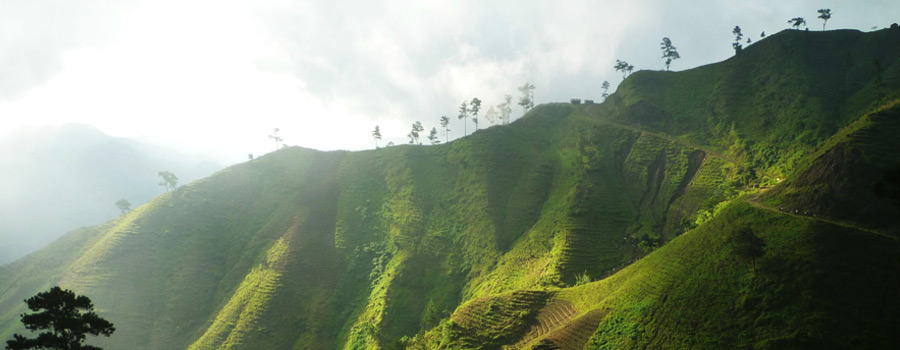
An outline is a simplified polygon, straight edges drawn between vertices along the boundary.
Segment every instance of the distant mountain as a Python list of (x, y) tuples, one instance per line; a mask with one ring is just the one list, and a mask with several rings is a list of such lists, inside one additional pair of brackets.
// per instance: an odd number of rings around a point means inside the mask
[(730, 60), (682, 72), (636, 71), (603, 104), (545, 104), (510, 125), (492, 127), (438, 147), (405, 145), (361, 152), (323, 152), (293, 147), (239, 164), (175, 190), (105, 224), (71, 232), (47, 247), (0, 268), (0, 340), (21, 329), (22, 299), (57, 284), (91, 296), (103, 316), (116, 324), (117, 334), (95, 343), (112, 348), (147, 349), (750, 349), (893, 348), (900, 340), (900, 190), (900, 137), (900, 28), (866, 33), (855, 31), (785, 31), (758, 41)]
[(3, 171), (3, 179), (0, 183), (0, 264), (9, 262), (43, 246), (67, 232), (80, 227), (100, 224), (119, 215), (115, 202), (120, 199), (128, 199), (134, 209), (165, 191), (158, 183), (157, 171), (166, 170), (174, 172), (183, 184), (207, 176), (220, 169), (219, 165), (207, 157), (185, 155), (174, 151), (125, 139), (108, 136), (91, 127), (83, 125), (65, 125), (58, 127), (48, 127), (16, 130), (0, 138), (0, 167)]

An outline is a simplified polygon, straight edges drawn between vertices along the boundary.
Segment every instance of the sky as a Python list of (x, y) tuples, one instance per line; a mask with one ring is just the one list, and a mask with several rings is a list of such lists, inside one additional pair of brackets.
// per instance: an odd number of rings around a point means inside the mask
[[(277, 127), (286, 144), (325, 150), (357, 150), (374, 148), (371, 132), (377, 124), (385, 138), (380, 142), (406, 143), (411, 124), (420, 120), (427, 130), (438, 126), (441, 115), (451, 117), (450, 139), (463, 136), (463, 123), (456, 118), (460, 103), (476, 97), (484, 101), (482, 111), (501, 102), (506, 93), (518, 97), (517, 87), (531, 82), (537, 104), (578, 98), (599, 100), (601, 83), (606, 79), (615, 87), (623, 77), (613, 69), (616, 59), (626, 60), (638, 70), (664, 70), (660, 49), (661, 38), (669, 36), (682, 58), (672, 63), (672, 70), (683, 70), (724, 60), (733, 55), (731, 30), (738, 24), (750, 39), (789, 28), (788, 19), (804, 16), (811, 30), (823, 29), (815, 10), (829, 7), (833, 14), (827, 29), (887, 27), (900, 19), (900, 0), (745, 1), (719, 0), (669, 1), (647, 0), (619, 1), (483, 1), (465, 0), (443, 1), (358, 0), (298, 1), (272, 0), (241, 1), (227, 0), (0, 0), (0, 138), (21, 128), (74, 123), (91, 125), (108, 134), (165, 146), (186, 153), (211, 155), (225, 164), (246, 160), (248, 154), (270, 153), (276, 147), (268, 137)], [(523, 111), (515, 105), (513, 119)]]

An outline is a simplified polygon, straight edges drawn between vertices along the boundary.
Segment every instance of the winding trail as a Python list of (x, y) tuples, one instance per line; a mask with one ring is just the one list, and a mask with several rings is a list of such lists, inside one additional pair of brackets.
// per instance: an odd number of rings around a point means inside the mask
[[(738, 161), (723, 154), (707, 146), (697, 144), (676, 138), (670, 135), (660, 132), (650, 131), (631, 125), (627, 125), (612, 121), (598, 115), (588, 106), (576, 105), (576, 108), (590, 116), (596, 121), (603, 124), (618, 128), (630, 130), (642, 134), (646, 134), (665, 139), (671, 142), (677, 143), (690, 148), (701, 150), (711, 155), (737, 165), (742, 165)], [(759, 198), (762, 194), (771, 189), (771, 187), (764, 187), (757, 192), (751, 195), (746, 198), (747, 203), (757, 208), (779, 214), (818, 221), (824, 223), (835, 225), (850, 229), (866, 232), (894, 240), (900, 239), (893, 235), (878, 230), (862, 227), (853, 223), (834, 220), (816, 216), (804, 215), (787, 211), (780, 210), (774, 207), (768, 206), (760, 202)], [(771, 178), (775, 178), (775, 176), (757, 169), (757, 173), (767, 176)]]

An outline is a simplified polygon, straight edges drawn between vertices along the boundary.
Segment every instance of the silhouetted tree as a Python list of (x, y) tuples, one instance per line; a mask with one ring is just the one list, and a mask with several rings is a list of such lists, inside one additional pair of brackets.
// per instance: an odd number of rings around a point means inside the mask
[(742, 40), (743, 36), (740, 26), (735, 26), (732, 32), (732, 33), (735, 37), (735, 41), (732, 45), (734, 50), (735, 50), (735, 54), (739, 54), (742, 50), (743, 46), (741, 43), (741, 38)]
[(824, 31), (828, 20), (831, 18), (832, 12), (831, 14), (831, 9), (820, 9), (816, 12), (819, 13), (818, 19), (819, 18), (823, 20), (823, 31)]
[(372, 132), (372, 136), (375, 142), (376, 148), (377, 149), (378, 147), (378, 141), (382, 139), (382, 136), (380, 130), (380, 128), (377, 124), (375, 128)]
[(445, 130), (445, 142), (449, 142), (449, 130), (450, 132), (449, 125), (450, 119), (446, 116), (442, 116), (440, 119), (440, 124)]
[(268, 138), (273, 139), (276, 145), (276, 152), (280, 147), (280, 145), (283, 140), (278, 134), (280, 130), (279, 128), (274, 128), (273, 134), (272, 135), (268, 135)]
[(459, 112), (458, 119), (459, 119), (463, 120), (464, 126), (464, 136), (467, 136), (467, 123), (468, 113), (469, 111), (467, 105), (467, 101), (463, 101), (460, 106), (459, 108)]
[(97, 336), (101, 335), (109, 337), (114, 333), (115, 329), (112, 323), (98, 316), (93, 310), (93, 304), (87, 296), (78, 296), (70, 290), (64, 290), (57, 286), (46, 292), (42, 292), (24, 301), (33, 313), (21, 315), (21, 321), (27, 330), (36, 331), (48, 331), (40, 333), (36, 338), (30, 338), (17, 334), (13, 334), (13, 340), (7, 341), (6, 350), (46, 349), (69, 350), (103, 350), (98, 347), (83, 344), (87, 334)]
[(254, 155), (251, 153), (249, 153), (248, 156), (248, 160), (252, 160), (254, 159)]
[(115, 204), (117, 208), (121, 211), (121, 214), (124, 214), (131, 210), (130, 207), (131, 205), (129, 201), (125, 199), (119, 199)]
[(177, 185), (178, 180), (177, 176), (172, 173), (168, 171), (158, 171), (158, 176), (163, 180), (158, 184), (161, 186), (165, 186), (167, 193), (170, 189), (175, 189)]
[(760, 37), (763, 38), (766, 36), (765, 32), (763, 32), (765, 31), (761, 32)]
[(620, 71), (623, 72), (623, 82), (627, 75), (627, 74), (631, 72), (634, 68), (634, 66), (627, 63), (626, 61), (616, 60), (617, 63), (614, 67), (616, 71)]
[(440, 143), (439, 138), (438, 140), (437, 132), (436, 128), (433, 127), (430, 131), (428, 138), (432, 145), (435, 145)]
[(501, 119), (504, 124), (509, 124), (512, 111), (511, 103), (513, 98), (512, 95), (504, 95), (504, 102), (498, 105), (499, 110)]
[(750, 228), (743, 227), (732, 233), (731, 240), (734, 252), (739, 258), (750, 260), (755, 270), (756, 267), (756, 259), (764, 255), (765, 242), (754, 233)]
[(601, 85), (601, 90), (602, 88), (603, 92), (601, 95), (602, 98), (605, 102), (605, 100), (609, 95), (608, 91), (610, 87), (610, 85), (608, 81), (604, 81)]
[(424, 129), (421, 123), (422, 122), (416, 121), (412, 126), (411, 132), (407, 135), (410, 139), (410, 144), (415, 144), (420, 145), (422, 144), (418, 142), (419, 140), (420, 132), (424, 131)]
[(534, 98), (533, 94), (535, 86), (527, 82), (522, 86), (517, 89), (522, 95), (519, 99), (518, 105), (520, 105), (523, 109), (523, 114), (534, 107)]
[(673, 60), (680, 59), (680, 55), (677, 51), (676, 47), (673, 46), (671, 41), (668, 37), (664, 37), (661, 42), (662, 58), (666, 59), (665, 61), (666, 69), (668, 72), (671, 63)]
[(806, 26), (806, 21), (801, 17), (796, 17), (789, 20), (788, 23), (792, 25), (795, 29), (799, 29), (799, 26), (804, 25), (802, 26)]
[(478, 128), (478, 113), (480, 110), (482, 101), (476, 97), (471, 100), (470, 104), (470, 109), (473, 119), (473, 121), (475, 125), (475, 129), (477, 132)]

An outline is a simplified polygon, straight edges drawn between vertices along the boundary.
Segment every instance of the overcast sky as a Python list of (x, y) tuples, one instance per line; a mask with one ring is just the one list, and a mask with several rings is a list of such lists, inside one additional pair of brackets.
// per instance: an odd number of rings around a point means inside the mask
[[(451, 139), (461, 135), (463, 126), (456, 118), (459, 103), (477, 96), (484, 101), (484, 111), (527, 81), (535, 85), (536, 103), (566, 101), (571, 97), (599, 99), (602, 80), (617, 85), (623, 77), (612, 69), (616, 59), (626, 60), (639, 69), (663, 69), (659, 46), (662, 37), (669, 36), (683, 58), (673, 63), (672, 70), (682, 70), (727, 59), (733, 52), (731, 30), (737, 24), (755, 41), (763, 30), (768, 34), (788, 28), (787, 19), (801, 15), (813, 30), (822, 30), (815, 10), (831, 7), (833, 14), (827, 28), (880, 29), (900, 20), (900, 0), (749, 1), (711, 0), (677, 1), (467, 1), (331, 0), (327, 1), (135, 0), (0, 0), (0, 136), (22, 125), (91, 124), (109, 134), (168, 146), (189, 153), (210, 154), (225, 162), (241, 161), (248, 153), (263, 154), (275, 147), (266, 137), (277, 126), (288, 144), (327, 150), (372, 148), (371, 130), (379, 124), (386, 142), (404, 143), (412, 122), (420, 120), (427, 129), (437, 126), (441, 115), (451, 116)], [(514, 118), (522, 113), (516, 105)]]

